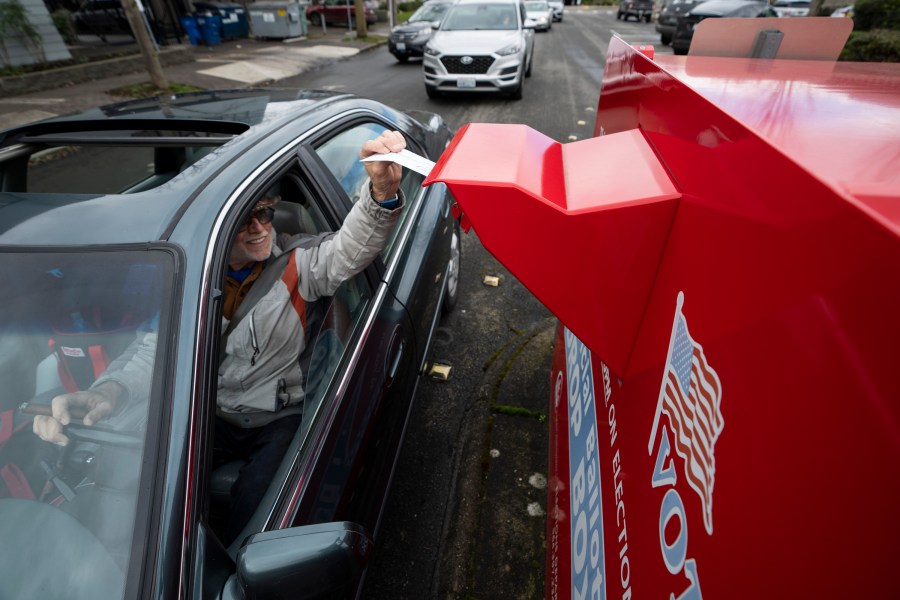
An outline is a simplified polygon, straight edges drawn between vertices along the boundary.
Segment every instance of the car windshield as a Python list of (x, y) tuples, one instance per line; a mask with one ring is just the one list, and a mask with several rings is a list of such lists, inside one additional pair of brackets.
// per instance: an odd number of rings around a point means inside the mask
[(435, 21), (440, 21), (443, 17), (449, 6), (447, 3), (436, 3), (432, 2), (423, 5), (411, 15), (407, 22), (412, 23), (422, 21), (430, 22)]
[[(174, 254), (166, 250), (118, 249), (114, 251), (0, 251), (0, 277), (16, 284), (0, 287), (0, 399), (0, 531), (4, 541), (4, 580), (0, 587), (0, 596), (27, 598), (123, 598), (130, 564), (142, 561), (152, 492), (148, 486), (158, 452), (147, 433), (158, 430), (159, 400), (163, 386), (163, 359), (158, 356), (156, 338), (165, 338), (173, 298)], [(124, 389), (109, 375), (125, 363), (124, 376), (136, 384), (130, 397), (117, 396), (113, 410), (88, 428), (78, 413), (76, 396), (96, 399), (96, 389)], [(65, 395), (72, 400), (71, 423), (60, 431), (66, 445), (41, 440), (32, 430), (35, 419), (47, 423), (46, 415), (54, 398)]]
[(536, 1), (534, 2), (526, 2), (525, 5), (527, 11), (540, 12), (545, 12), (549, 10), (548, 3), (540, 1)]
[(486, 3), (484, 4), (465, 4), (455, 6), (448, 14), (441, 27), (441, 31), (470, 30), (517, 30), (516, 6), (511, 3)]

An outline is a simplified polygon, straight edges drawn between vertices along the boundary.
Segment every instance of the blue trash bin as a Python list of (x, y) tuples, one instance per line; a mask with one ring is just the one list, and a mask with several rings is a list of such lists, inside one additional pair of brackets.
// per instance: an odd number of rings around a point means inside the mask
[(196, 45), (199, 44), (202, 38), (196, 17), (192, 16), (181, 16), (180, 19), (181, 24), (192, 45)]
[(196, 10), (205, 14), (217, 15), (221, 17), (221, 35), (223, 39), (236, 38), (243, 38), (249, 36), (249, 23), (246, 10), (241, 4), (230, 2), (196, 1), (193, 4)]
[(209, 46), (219, 45), (221, 42), (221, 19), (218, 15), (206, 14), (198, 14), (197, 20), (202, 37), (203, 43)]

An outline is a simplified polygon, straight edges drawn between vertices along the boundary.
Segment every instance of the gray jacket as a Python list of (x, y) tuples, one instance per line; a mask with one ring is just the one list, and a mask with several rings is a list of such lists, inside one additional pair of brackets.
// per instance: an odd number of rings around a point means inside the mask
[[(232, 330), (226, 341), (224, 358), (219, 365), (217, 414), (232, 424), (242, 427), (259, 427), (285, 415), (300, 412), (305, 395), (303, 384), (305, 378), (298, 359), (306, 344), (306, 304), (325, 296), (332, 296), (340, 285), (366, 268), (383, 249), (400, 215), (405, 199), (399, 190), (400, 207), (390, 210), (381, 207), (371, 198), (367, 179), (360, 196), (338, 232), (315, 247), (294, 249), (281, 277)], [(142, 332), (126, 352), (112, 363), (106, 373), (95, 382), (95, 386), (112, 379), (124, 386), (133, 402), (148, 399), (157, 332)], [(280, 255), (283, 251), (275, 244), (272, 255)], [(226, 328), (229, 322), (223, 318), (222, 329)]]
[[(383, 209), (371, 199), (367, 181), (362, 194), (338, 232), (315, 247), (294, 249), (281, 277), (235, 327), (227, 339), (224, 359), (219, 368), (218, 391), (218, 415), (236, 425), (244, 427), (258, 427), (286, 414), (298, 412), (305, 395), (303, 387), (304, 376), (298, 359), (306, 344), (305, 305), (322, 297), (333, 295), (340, 284), (357, 274), (370, 264), (384, 247), (401, 211)], [(282, 252), (277, 246), (272, 254), (278, 255)], [(229, 322), (223, 319), (223, 330)]]

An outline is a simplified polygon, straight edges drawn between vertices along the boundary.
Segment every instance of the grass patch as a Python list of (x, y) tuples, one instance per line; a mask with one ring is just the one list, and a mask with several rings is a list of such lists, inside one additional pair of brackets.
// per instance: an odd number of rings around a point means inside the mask
[(548, 418), (547, 415), (539, 411), (535, 411), (521, 407), (502, 405), (491, 405), (490, 410), (495, 413), (518, 417), (532, 418), (542, 422), (546, 422)]
[[(161, 91), (148, 81), (143, 83), (134, 84), (113, 89), (106, 92), (111, 95), (139, 99), (153, 97), (165, 93)], [(175, 83), (169, 83), (169, 93), (180, 93), (199, 92), (205, 90), (190, 85)]]

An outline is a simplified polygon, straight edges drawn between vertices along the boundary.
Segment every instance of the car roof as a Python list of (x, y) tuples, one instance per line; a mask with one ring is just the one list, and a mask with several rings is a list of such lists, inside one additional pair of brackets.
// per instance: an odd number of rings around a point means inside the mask
[[(0, 154), (47, 145), (55, 148), (71, 146), (143, 144), (147, 147), (197, 145), (199, 136), (215, 148), (209, 155), (191, 165), (160, 186), (132, 193), (100, 194), (34, 193), (0, 192), (0, 244), (109, 244), (163, 240), (192, 203), (207, 189), (222, 189), (222, 173), (234, 179), (232, 190), (240, 184), (241, 178), (229, 165), (238, 161), (260, 162), (301, 133), (330, 118), (339, 116), (354, 108), (366, 107), (389, 118), (397, 119), (399, 114), (378, 103), (346, 94), (331, 92), (266, 89), (247, 89), (186, 94), (120, 103), (26, 125), (0, 133)], [(220, 208), (209, 204), (210, 223)], [(220, 200), (211, 198), (206, 201), (214, 204)]]

